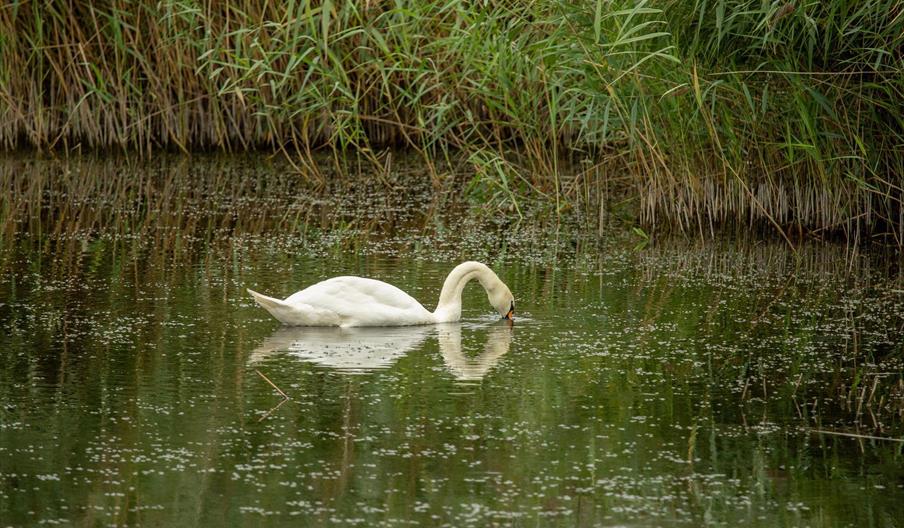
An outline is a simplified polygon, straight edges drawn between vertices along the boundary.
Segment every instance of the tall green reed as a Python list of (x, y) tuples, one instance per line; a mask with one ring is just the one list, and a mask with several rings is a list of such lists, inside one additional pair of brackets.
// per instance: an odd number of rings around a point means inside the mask
[[(637, 222), (703, 232), (725, 223), (772, 226), (791, 241), (798, 232), (819, 236), (840, 232), (854, 239), (879, 235), (904, 245), (901, 82), (904, 15), (893, 0), (842, 1), (802, 3), (755, 0), (603, 0), (576, 4), (553, 1), (478, 3), (461, 0), (416, 2), (204, 2), (165, 0), (153, 3), (112, 0), (95, 4), (14, 2), (0, 9), (0, 144), (8, 149), (28, 145), (43, 149), (135, 149), (146, 155), (157, 149), (275, 149), (285, 151), (299, 170), (323, 178), (312, 161), (315, 149), (358, 153), (378, 163), (383, 147), (405, 147), (420, 152), (433, 179), (435, 160), (471, 159), (480, 185), (514, 185), (508, 198), (551, 200), (556, 215), (571, 207), (587, 212), (600, 210), (613, 185), (634, 199)], [(509, 183), (500, 180), (506, 173), (522, 175)]]

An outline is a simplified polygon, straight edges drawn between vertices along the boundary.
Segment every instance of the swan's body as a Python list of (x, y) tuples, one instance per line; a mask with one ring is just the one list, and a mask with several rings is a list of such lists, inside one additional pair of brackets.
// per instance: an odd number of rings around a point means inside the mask
[(259, 304), (285, 325), (296, 326), (403, 326), (450, 322), (459, 321), (461, 314), (461, 294), (466, 284), (476, 278), (486, 290), (490, 302), (504, 317), (512, 318), (514, 310), (513, 297), (509, 289), (490, 268), (478, 262), (465, 262), (453, 269), (445, 280), (436, 310), (431, 313), (412, 297), (395, 286), (379, 281), (360, 277), (346, 276), (329, 279), (313, 285), (290, 296), (283, 301), (248, 290)]

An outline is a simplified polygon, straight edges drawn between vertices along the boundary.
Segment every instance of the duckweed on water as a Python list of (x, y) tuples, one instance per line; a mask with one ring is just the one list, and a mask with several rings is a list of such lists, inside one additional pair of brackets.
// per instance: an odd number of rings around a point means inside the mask
[[(17, 227), (0, 252), (0, 517), (13, 526), (56, 524), (157, 525), (522, 526), (697, 525), (892, 526), (904, 516), (904, 421), (904, 288), (897, 263), (828, 246), (801, 246), (793, 254), (783, 242), (754, 244), (659, 242), (636, 252), (623, 243), (600, 244), (576, 232), (545, 233), (529, 225), (500, 231), (478, 216), (425, 216), (410, 225), (383, 223), (376, 212), (369, 236), (336, 227), (331, 212), (318, 229), (288, 233), (235, 221), (221, 240), (205, 239), (179, 254), (99, 222), (91, 228), (27, 233)], [(280, 329), (243, 291), (249, 285), (284, 295), (325, 277), (349, 272), (389, 280), (431, 306), (452, 263), (474, 257), (491, 261), (518, 297), (520, 316), (511, 328), (494, 321), (482, 290), (467, 289), (463, 323), (424, 328), (339, 330)], [(286, 402), (257, 372), (288, 394)], [(157, 236), (150, 221), (141, 235)], [(64, 260), (56, 250), (72, 248)]]

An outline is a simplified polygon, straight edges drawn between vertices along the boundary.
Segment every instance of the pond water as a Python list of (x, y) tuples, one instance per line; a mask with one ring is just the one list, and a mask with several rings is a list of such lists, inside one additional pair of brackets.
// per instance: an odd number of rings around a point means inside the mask
[[(663, 241), (640, 249), (629, 243), (601, 244), (539, 228), (498, 229), (472, 220), (400, 212), (392, 228), (363, 234), (334, 219), (287, 235), (278, 229), (231, 226), (226, 243), (197, 235), (220, 217), (192, 224), (197, 246), (179, 253), (153, 229), (171, 231), (169, 221), (149, 220), (140, 237), (84, 225), (62, 227), (60, 204), (8, 220), (0, 261), (0, 525), (403, 526), (654, 526), (667, 525), (820, 526), (900, 526), (904, 515), (904, 331), (904, 288), (896, 261), (854, 254), (832, 245), (803, 245), (794, 252), (781, 243)], [(477, 283), (466, 288), (462, 323), (386, 329), (285, 329), (251, 301), (245, 287), (281, 297), (332, 275), (356, 274), (392, 282), (433, 308), (446, 272), (466, 258), (480, 258), (493, 267), (516, 295), (518, 313), (513, 325), (499, 320)], [(6, 188), (19, 180), (7, 172)]]

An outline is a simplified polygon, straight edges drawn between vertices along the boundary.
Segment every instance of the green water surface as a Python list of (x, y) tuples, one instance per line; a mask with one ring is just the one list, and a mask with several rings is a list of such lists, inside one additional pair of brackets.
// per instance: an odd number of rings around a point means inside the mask
[[(427, 237), (409, 231), (389, 240), (337, 244), (329, 231), (295, 245), (263, 233), (184, 261), (136, 250), (128, 238), (83, 237), (60, 251), (52, 235), (21, 235), (4, 243), (0, 281), (0, 526), (698, 526), (904, 526), (904, 469), (901, 378), (904, 300), (896, 267), (831, 246), (803, 246), (795, 254), (782, 243), (685, 243), (582, 249), (564, 238), (539, 247), (494, 235), (495, 249), (479, 235), (453, 243), (434, 231)], [(486, 260), (515, 293), (519, 312), (512, 326), (500, 321), (475, 282), (465, 292), (463, 320), (458, 324), (390, 329), (285, 329), (252, 302), (244, 287), (282, 297), (331, 275), (354, 274), (385, 280), (406, 290), (432, 310), (446, 272), (466, 257)]]

